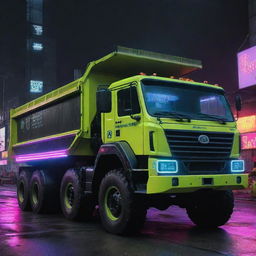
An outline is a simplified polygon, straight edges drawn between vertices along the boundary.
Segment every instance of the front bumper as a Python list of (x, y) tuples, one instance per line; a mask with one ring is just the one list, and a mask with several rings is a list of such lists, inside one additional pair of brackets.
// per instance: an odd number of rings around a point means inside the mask
[[(234, 189), (243, 189), (248, 187), (248, 174), (222, 174), (220, 175), (198, 175), (162, 176), (149, 176), (147, 184), (147, 194), (164, 193), (178, 193), (193, 192), (200, 189), (215, 189), (219, 190)], [(178, 184), (173, 185), (173, 179), (175, 178), (177, 182), (178, 178)]]

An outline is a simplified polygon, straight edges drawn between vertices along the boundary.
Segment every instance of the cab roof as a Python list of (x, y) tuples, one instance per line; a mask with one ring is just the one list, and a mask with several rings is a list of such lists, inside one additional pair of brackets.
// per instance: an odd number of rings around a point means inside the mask
[(141, 81), (145, 79), (156, 80), (160, 81), (173, 82), (180, 83), (181, 85), (184, 84), (194, 86), (199, 86), (211, 88), (221, 90), (223, 91), (224, 90), (221, 86), (217, 85), (214, 85), (203, 82), (198, 82), (191, 80), (187, 80), (172, 78), (155, 76), (137, 75), (124, 79), (120, 80), (111, 84), (109, 88), (109, 89), (113, 89), (118, 86), (119, 88), (123, 83), (123, 85), (131, 83), (134, 81)]

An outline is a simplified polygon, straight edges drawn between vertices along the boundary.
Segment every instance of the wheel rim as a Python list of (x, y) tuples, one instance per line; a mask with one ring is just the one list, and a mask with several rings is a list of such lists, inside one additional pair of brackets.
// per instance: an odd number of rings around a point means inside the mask
[(25, 202), (24, 201), (25, 187), (23, 182), (22, 180), (19, 184), (18, 191), (18, 198), (21, 203)]
[(73, 205), (74, 201), (74, 187), (72, 183), (68, 183), (65, 189), (64, 201), (66, 208), (71, 209)]
[(122, 207), (121, 203), (122, 199), (121, 194), (118, 188), (114, 186), (112, 186), (108, 188), (105, 194), (104, 204), (106, 213), (108, 218), (114, 221), (118, 220), (120, 216), (122, 211)]
[(32, 191), (32, 201), (34, 205), (37, 205), (39, 200), (39, 187), (37, 182), (35, 182), (34, 184), (33, 182)]

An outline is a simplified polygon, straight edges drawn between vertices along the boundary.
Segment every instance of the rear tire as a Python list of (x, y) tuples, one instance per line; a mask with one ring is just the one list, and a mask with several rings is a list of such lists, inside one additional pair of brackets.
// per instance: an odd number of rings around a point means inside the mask
[(17, 181), (17, 198), (19, 206), (22, 211), (30, 211), (31, 209), (31, 207), (29, 197), (29, 187), (31, 175), (31, 171), (29, 170), (22, 170), (20, 173), (20, 174)]
[(234, 199), (232, 191), (210, 191), (197, 193), (196, 192), (194, 200), (191, 203), (187, 208), (187, 213), (189, 217), (193, 223), (200, 227), (207, 228), (215, 228), (224, 225), (230, 218), (233, 211), (234, 203)]
[(147, 211), (142, 201), (139, 201), (135, 196), (132, 189), (128, 179), (121, 168), (118, 170), (113, 170), (106, 174), (101, 183), (99, 193), (99, 210), (102, 224), (105, 229), (109, 232), (116, 234), (124, 235), (134, 233), (138, 231), (142, 228), (144, 224)]
[(42, 213), (51, 213), (56, 212), (59, 208), (59, 195), (58, 191), (59, 183), (57, 176), (55, 177), (53, 172), (51, 172), (47, 170), (38, 170), (33, 173), (33, 174), (31, 178), (30, 187), (30, 200), (32, 211), (37, 214)]
[(83, 190), (81, 178), (78, 170), (70, 169), (64, 175), (62, 179), (60, 192), (60, 196), (61, 208), (64, 215), (67, 219), (72, 220), (88, 220), (92, 218), (95, 207), (95, 201), (91, 195), (85, 195)]

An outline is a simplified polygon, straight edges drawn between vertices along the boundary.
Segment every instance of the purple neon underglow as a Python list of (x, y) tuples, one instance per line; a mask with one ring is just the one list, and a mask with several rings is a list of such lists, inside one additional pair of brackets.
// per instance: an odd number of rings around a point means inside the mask
[(61, 138), (75, 135), (77, 133), (73, 133), (71, 134), (61, 135), (59, 136), (47, 138), (42, 139), (28, 142), (22, 143), (22, 147), (24, 145), (27, 145), (37, 143), (48, 141)]
[(16, 162), (21, 162), (37, 160), (49, 159), (58, 158), (66, 157), (68, 156), (66, 148), (62, 150), (52, 151), (37, 153), (32, 154), (28, 154), (16, 155), (15, 158)]

